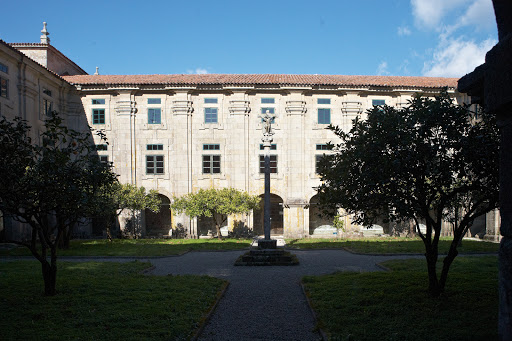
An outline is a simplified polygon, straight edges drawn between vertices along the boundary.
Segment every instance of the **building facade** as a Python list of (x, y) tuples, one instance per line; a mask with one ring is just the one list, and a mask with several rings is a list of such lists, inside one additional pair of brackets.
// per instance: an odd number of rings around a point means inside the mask
[[(434, 97), (444, 86), (458, 103), (469, 102), (465, 95), (456, 92), (457, 78), (319, 75), (240, 75), (229, 74), (181, 75), (89, 75), (51, 46), (44, 26), (40, 44), (21, 44), (1, 45), (19, 58), (25, 54), (32, 56), (56, 83), (49, 86), (39, 85), (33, 95), (39, 98), (33, 102), (44, 107), (45, 89), (58, 93), (58, 111), (67, 115), (70, 126), (78, 130), (102, 129), (109, 140), (109, 145), (98, 142), (98, 153), (103, 160), (112, 162), (121, 182), (158, 190), (163, 201), (161, 213), (143, 212), (145, 235), (168, 234), (170, 229), (183, 229), (190, 238), (208, 235), (214, 229), (210, 221), (174, 215), (168, 208), (172, 198), (206, 188), (234, 187), (254, 195), (264, 195), (262, 132), (261, 114), (267, 111), (276, 115), (273, 124), (274, 133), (271, 151), (271, 206), (272, 233), (289, 238), (300, 238), (328, 231), (333, 219), (320, 217), (315, 195), (320, 181), (316, 171), (317, 160), (327, 151), (326, 144), (337, 139), (326, 127), (332, 124), (348, 130), (354, 117), (365, 118), (365, 112), (374, 105), (403, 106), (416, 93)], [(242, 225), (259, 234), (263, 233), (263, 210), (258, 210), (246, 216), (229, 217), (228, 230)], [(344, 222), (348, 231), (359, 232), (361, 227), (352, 225), (348, 216)], [(23, 117), (42, 109), (37, 107), (24, 109)], [(59, 75), (48, 70), (53, 64), (58, 69)], [(54, 62), (44, 61), (44, 57), (53, 56)], [(45, 46), (50, 53), (41, 53)], [(15, 79), (9, 83), (15, 87)]]

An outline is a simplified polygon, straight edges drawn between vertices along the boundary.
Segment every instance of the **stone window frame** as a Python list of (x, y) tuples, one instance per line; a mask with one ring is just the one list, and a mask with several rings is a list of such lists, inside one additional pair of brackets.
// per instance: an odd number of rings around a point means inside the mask
[(148, 109), (147, 107), (148, 120), (148, 124), (153, 125), (161, 125), (162, 123), (162, 109), (160, 108), (155, 108), (149, 107)]
[(4, 97), (3, 98), (9, 99), (9, 79), (0, 76), (0, 97)]
[(10, 73), (8, 72), (9, 68), (8, 66), (0, 62), (0, 71), (6, 74)]
[(92, 108), (91, 110), (92, 124), (95, 125), (105, 125), (106, 123), (106, 109), (104, 108)]
[(221, 174), (221, 155), (219, 154), (202, 154), (201, 161), (202, 159), (202, 174), (210, 175)]
[(332, 112), (331, 108), (318, 108), (317, 111), (317, 124), (320, 125), (326, 125), (331, 124), (331, 112)]
[(165, 174), (165, 156), (160, 154), (148, 154), (145, 158), (145, 163), (146, 175), (154, 176), (157, 175), (161, 175)]
[(146, 150), (149, 151), (162, 151), (164, 150), (163, 145), (164, 144), (160, 144), (156, 143), (158, 144), (147, 144), (146, 146)]

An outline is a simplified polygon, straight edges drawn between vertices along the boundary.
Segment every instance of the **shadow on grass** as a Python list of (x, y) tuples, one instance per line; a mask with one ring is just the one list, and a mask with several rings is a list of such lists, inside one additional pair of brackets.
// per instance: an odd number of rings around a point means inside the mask
[(220, 291), (225, 285), (225, 281), (205, 276), (147, 276), (140, 273), (151, 265), (145, 262), (117, 263), (105, 263), (95, 262), (73, 263), (63, 262), (59, 263), (57, 282), (58, 295), (51, 297), (42, 297), (43, 285), (39, 263), (35, 261), (0, 262), (0, 301), (2, 305), (0, 312), (0, 328), (4, 340), (27, 340), (32, 339), (51, 340), (122, 340), (184, 340), (189, 339), (215, 302)]

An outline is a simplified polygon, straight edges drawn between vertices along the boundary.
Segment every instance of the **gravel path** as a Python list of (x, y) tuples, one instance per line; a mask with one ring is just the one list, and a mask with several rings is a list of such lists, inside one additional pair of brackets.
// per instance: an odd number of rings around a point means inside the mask
[(340, 250), (319, 250), (317, 251), (293, 251), (299, 259), (300, 266), (233, 266), (234, 262), (243, 251), (215, 252), (192, 252), (179, 257), (150, 259), (155, 268), (151, 273), (155, 275), (178, 274), (189, 274), (208, 275), (228, 280), (230, 284), (225, 294), (199, 338), (199, 340), (238, 340), (242, 341), (255, 340), (321, 340), (318, 332), (314, 331), (315, 322), (300, 286), (300, 280), (305, 275), (315, 275), (331, 273), (337, 271), (383, 271), (375, 264), (389, 259), (410, 258), (410, 256), (372, 256), (356, 255)]

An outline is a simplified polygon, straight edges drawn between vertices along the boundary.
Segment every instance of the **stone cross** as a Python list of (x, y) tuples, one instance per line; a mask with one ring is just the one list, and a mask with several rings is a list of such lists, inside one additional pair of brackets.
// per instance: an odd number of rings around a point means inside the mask
[(272, 130), (272, 122), (275, 116), (268, 111), (265, 114), (261, 116), (263, 121), (262, 124), (263, 135), (262, 139), (264, 150), (264, 168), (265, 180), (264, 186), (265, 190), (264, 197), (264, 240), (260, 240), (258, 243), (259, 248), (264, 249), (275, 249), (277, 244), (275, 240), (271, 240), (270, 235), (271, 222), (270, 215), (270, 153), (271, 143), (273, 140), (272, 135), (274, 134)]

